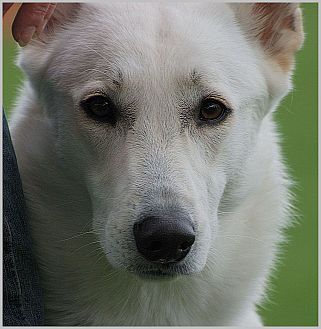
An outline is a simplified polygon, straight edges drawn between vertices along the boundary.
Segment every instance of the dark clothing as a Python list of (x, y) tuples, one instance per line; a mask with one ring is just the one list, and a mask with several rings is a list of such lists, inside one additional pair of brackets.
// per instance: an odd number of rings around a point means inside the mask
[(34, 326), (43, 325), (43, 303), (37, 268), (32, 252), (31, 239), (28, 226), (28, 221), (22, 187), (16, 159), (6, 119), (3, 114), (3, 325), (8, 326)]

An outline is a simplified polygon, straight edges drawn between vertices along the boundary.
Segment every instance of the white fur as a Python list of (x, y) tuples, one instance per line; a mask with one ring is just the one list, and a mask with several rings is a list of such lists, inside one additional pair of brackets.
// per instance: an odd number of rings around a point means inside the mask
[[(19, 63), (28, 76), (11, 123), (13, 140), (17, 155), (29, 212), (35, 251), (40, 267), (46, 305), (46, 325), (260, 325), (261, 321), (254, 310), (263, 297), (268, 276), (275, 260), (277, 245), (281, 240), (281, 230), (287, 224), (288, 185), (278, 146), (278, 138), (272, 118), (272, 111), (290, 88), (290, 72), (285, 72), (254, 42), (247, 38), (231, 6), (224, 4), (130, 4), (82, 4), (77, 15), (46, 37), (46, 43), (36, 40), (22, 50)], [(135, 275), (136, 268), (151, 267), (136, 250), (132, 226), (142, 211), (170, 206), (177, 205), (188, 211), (196, 227), (196, 241), (190, 253), (182, 262), (190, 274), (171, 280), (144, 280)], [(117, 128), (96, 124), (86, 117), (78, 105), (83, 98), (97, 89), (107, 91), (127, 111), (133, 112), (131, 118)], [(233, 109), (233, 115), (222, 125), (198, 128), (192, 117), (182, 129), (180, 113), (196, 106), (205, 89), (223, 95)], [(201, 75), (202, 84), (190, 82), (189, 75), (194, 72)], [(122, 86), (119, 90), (113, 81), (121, 78)]]

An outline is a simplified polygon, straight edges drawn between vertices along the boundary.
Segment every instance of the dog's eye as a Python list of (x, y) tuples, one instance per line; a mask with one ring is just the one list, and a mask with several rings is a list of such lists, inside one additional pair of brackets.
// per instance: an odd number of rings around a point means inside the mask
[(200, 109), (199, 119), (210, 123), (218, 123), (224, 120), (227, 116), (229, 112), (229, 111), (225, 105), (219, 101), (213, 98), (207, 98), (203, 100), (201, 104)]
[(97, 120), (111, 123), (115, 123), (116, 121), (116, 112), (115, 107), (113, 103), (110, 99), (105, 96), (101, 95), (94, 95), (89, 97), (82, 101), (80, 105), (84, 109), (88, 116)]

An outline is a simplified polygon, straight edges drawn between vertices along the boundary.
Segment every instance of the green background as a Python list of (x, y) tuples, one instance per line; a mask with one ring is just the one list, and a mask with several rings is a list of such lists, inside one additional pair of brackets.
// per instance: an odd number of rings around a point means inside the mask
[[(268, 297), (269, 301), (258, 309), (266, 325), (281, 326), (316, 326), (318, 319), (318, 275), (317, 216), (317, 183), (318, 179), (317, 168), (318, 151), (317, 147), (318, 111), (318, 58), (317, 54), (318, 44), (318, 3), (307, 3), (302, 5), (305, 31), (306, 36), (304, 46), (298, 54), (296, 70), (293, 77), (294, 89), (282, 102), (276, 115), (282, 137), (283, 152), (291, 174), (297, 184), (294, 190), (296, 197), (295, 205), (298, 210), (299, 224), (287, 229), (288, 242), (283, 248), (281, 261), (271, 280), (271, 290)], [(17, 89), (23, 78), (21, 73), (14, 65), (14, 60), (16, 48), (11, 38), (5, 36), (3, 47), (3, 103), (8, 117), (17, 95)]]

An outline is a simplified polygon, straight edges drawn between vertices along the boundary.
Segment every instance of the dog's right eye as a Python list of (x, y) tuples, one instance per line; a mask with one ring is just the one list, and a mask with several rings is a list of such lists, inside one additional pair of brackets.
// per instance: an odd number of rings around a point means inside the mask
[(98, 121), (109, 122), (107, 123), (115, 124), (116, 122), (116, 110), (115, 106), (111, 100), (105, 96), (103, 95), (93, 95), (83, 100), (80, 104), (89, 117), (94, 119)]

